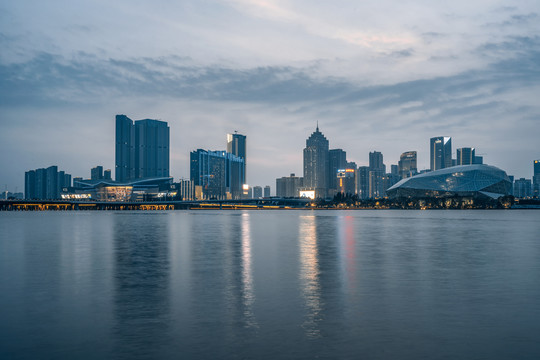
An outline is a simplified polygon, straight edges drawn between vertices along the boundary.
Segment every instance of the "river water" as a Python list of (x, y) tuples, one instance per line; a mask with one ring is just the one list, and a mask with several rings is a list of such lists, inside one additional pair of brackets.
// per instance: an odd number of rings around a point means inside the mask
[(59, 212), (5, 212), (0, 214), (0, 358), (9, 359), (339, 359), (540, 359), (540, 210), (415, 211), (411, 210), (311, 211), (207, 211), (127, 212), (85, 211)]

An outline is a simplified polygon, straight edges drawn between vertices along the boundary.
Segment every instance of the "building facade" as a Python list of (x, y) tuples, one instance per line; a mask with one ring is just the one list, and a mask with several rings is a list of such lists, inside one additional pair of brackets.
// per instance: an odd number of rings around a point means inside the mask
[(329, 153), (329, 175), (328, 188), (332, 190), (337, 190), (338, 185), (337, 182), (337, 176), (338, 170), (347, 168), (346, 152), (341, 149), (330, 149), (328, 155)]
[(253, 189), (253, 198), (255, 199), (259, 199), (263, 197), (263, 188), (260, 186), (254, 186)]
[(317, 197), (326, 197), (328, 190), (329, 157), (329, 142), (319, 130), (318, 125), (316, 131), (312, 133), (310, 137), (306, 141), (306, 146), (303, 151), (304, 169), (304, 187), (316, 191)]
[(204, 199), (224, 199), (231, 198), (236, 199), (242, 197), (243, 185), (242, 181), (245, 177), (243, 172), (245, 168), (243, 159), (231, 153), (223, 151), (211, 151), (199, 149), (190, 153), (190, 178), (196, 186), (201, 186)]
[(456, 161), (457, 159), (456, 165), (471, 165), (476, 163), (476, 161), (475, 148), (465, 147), (461, 148), (456, 149)]
[(238, 133), (233, 134), (227, 134), (227, 152), (232, 154), (244, 160), (243, 178), (241, 180), (242, 184), (247, 184), (247, 175), (246, 171), (247, 159), (246, 136)]
[(148, 119), (133, 121), (124, 115), (116, 115), (116, 152), (115, 161), (116, 181), (121, 182), (131, 181), (129, 180), (157, 177), (169, 177), (169, 164), (170, 150), (169, 146), (170, 136), (170, 131), (167, 122), (156, 120)]
[(451, 137), (434, 137), (430, 139), (430, 167), (431, 171), (447, 168), (452, 166), (452, 152)]
[(401, 179), (407, 178), (416, 175), (418, 171), (417, 168), (417, 151), (408, 151), (401, 154), (400, 159), (398, 163), (398, 173)]
[(103, 171), (103, 166), (97, 166), (91, 169), (91, 180), (99, 180), (104, 178)]
[(276, 179), (276, 197), (299, 197), (299, 190), (304, 186), (304, 182), (302, 177), (296, 177), (293, 172), (289, 177), (284, 177)]
[(385, 196), (385, 184), (386, 167), (383, 160), (383, 154), (377, 151), (369, 152), (369, 176), (368, 174), (369, 193), (368, 198), (381, 198)]
[(387, 190), (389, 196), (395, 198), (425, 198), (430, 197), (441, 198), (461, 196), (462, 197), (479, 197), (496, 199), (502, 196), (509, 195), (512, 186), (509, 178), (504, 171), (495, 167), (486, 165), (464, 165), (423, 173), (409, 178), (403, 179)]
[(540, 198), (540, 160), (534, 160), (533, 163), (533, 196), (538, 198), (539, 196)]
[(360, 199), (369, 199), (369, 166), (359, 166), (356, 172), (356, 193)]
[(532, 185), (531, 179), (519, 178), (521, 179), (516, 179), (514, 182), (513, 191), (513, 195), (517, 198), (528, 198), (533, 196)]
[(59, 199), (63, 189), (71, 186), (71, 175), (67, 174), (63, 171), (58, 171), (58, 166), (49, 166), (51, 167), (32, 170), (25, 172), (25, 199), (50, 200)]

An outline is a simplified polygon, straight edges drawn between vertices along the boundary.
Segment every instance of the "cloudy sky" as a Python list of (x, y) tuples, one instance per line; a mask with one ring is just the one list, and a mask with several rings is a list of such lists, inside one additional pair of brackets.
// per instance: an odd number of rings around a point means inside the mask
[(536, 0), (505, 1), (491, 0), (455, 0), (444, 4), (432, 0), (412, 1), (223, 0), (147, 1), (50, 1), (0, 0), (0, 184), (3, 189), (23, 191), (25, 170), (56, 165), (75, 176), (90, 177), (90, 168), (99, 165), (114, 169), (114, 115), (123, 113), (133, 119), (153, 118), (168, 121), (171, 131), (171, 176), (189, 177), (189, 152), (197, 148), (218, 150), (226, 148), (226, 133), (236, 130), (248, 136), (248, 182), (253, 185), (271, 185), (273, 193), (276, 177), (302, 173), (302, 150), (317, 121), (333, 148), (346, 149), (348, 160), (367, 165), (369, 151), (382, 151), (386, 165), (396, 164), (402, 151), (417, 150), (420, 169), (429, 167), (429, 137), (452, 136), (453, 148), (474, 146), (488, 164), (495, 165), (518, 177), (532, 177), (532, 159), (540, 159), (540, 2)]

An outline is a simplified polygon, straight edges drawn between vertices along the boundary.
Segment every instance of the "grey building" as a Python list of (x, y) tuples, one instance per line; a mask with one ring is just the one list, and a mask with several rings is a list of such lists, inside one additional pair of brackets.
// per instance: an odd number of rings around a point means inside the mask
[(369, 153), (369, 175), (368, 179), (369, 189), (369, 198), (381, 198), (385, 196), (385, 185), (386, 183), (384, 178), (386, 174), (386, 166), (384, 165), (382, 152), (374, 151)]
[(534, 160), (533, 163), (533, 196), (538, 198), (539, 196), (540, 198), (540, 160)]
[(329, 159), (329, 175), (328, 188), (334, 190), (338, 188), (337, 180), (337, 176), (338, 170), (347, 168), (346, 152), (341, 149), (332, 149), (328, 151)]
[(260, 186), (254, 186), (253, 189), (253, 197), (254, 199), (258, 199), (263, 197), (263, 188)]
[(116, 156), (115, 160), (116, 164), (116, 181), (123, 182), (135, 179), (158, 177), (169, 177), (169, 161), (170, 151), (169, 147), (170, 131), (166, 122), (150, 119), (138, 120), (134, 122), (125, 115), (116, 115)]
[(407, 178), (413, 176), (418, 173), (417, 166), (417, 151), (408, 151), (401, 154), (400, 159), (398, 165), (398, 173), (401, 179)]
[(269, 185), (266, 185), (264, 188), (264, 198), (269, 198), (271, 195), (271, 189)]
[(513, 195), (517, 198), (527, 198), (532, 197), (533, 193), (532, 192), (532, 186), (531, 179), (519, 178), (521, 179), (516, 179), (514, 182), (513, 191)]
[(47, 168), (42, 168), (25, 172), (25, 199), (29, 199), (50, 200), (59, 199), (63, 189), (71, 185), (71, 175), (67, 174), (63, 171), (58, 172), (58, 166), (51, 166)]
[(447, 168), (452, 166), (452, 152), (451, 137), (434, 137), (430, 139), (430, 167), (431, 171)]
[(129, 181), (135, 177), (135, 129), (132, 120), (125, 115), (116, 115), (116, 131), (115, 154), (115, 175), (116, 181), (121, 182)]
[(367, 166), (362, 166), (357, 168), (356, 175), (356, 192), (359, 198), (362, 199), (368, 199), (369, 197), (369, 167)]
[(317, 197), (326, 197), (328, 190), (329, 155), (329, 142), (320, 131), (318, 125), (316, 131), (312, 133), (310, 137), (306, 141), (306, 146), (303, 151), (304, 169), (304, 187), (316, 191)]
[(244, 167), (243, 172), (244, 176), (241, 180), (242, 184), (247, 184), (246, 179), (247, 175), (246, 171), (247, 159), (246, 136), (235, 132), (234, 134), (227, 134), (227, 152), (239, 157), (244, 160)]
[(227, 199), (227, 192), (231, 198), (236, 199), (242, 197), (242, 179), (244, 179), (244, 159), (230, 153), (223, 151), (211, 151), (199, 149), (190, 153), (190, 178), (194, 183), (195, 186), (202, 186), (203, 197), (206, 199)]
[(104, 178), (103, 173), (103, 166), (97, 166), (91, 169), (91, 180), (99, 180)]
[(276, 197), (299, 197), (299, 189), (304, 186), (304, 179), (301, 177), (296, 177), (293, 172), (289, 177), (284, 177), (276, 179)]
[(457, 159), (456, 165), (471, 165), (476, 163), (476, 161), (475, 148), (465, 147), (461, 148), (456, 149), (456, 161)]

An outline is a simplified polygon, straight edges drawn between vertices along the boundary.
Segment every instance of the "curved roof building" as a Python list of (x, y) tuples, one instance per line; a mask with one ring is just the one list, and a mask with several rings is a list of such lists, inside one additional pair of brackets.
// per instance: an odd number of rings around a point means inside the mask
[(487, 197), (496, 199), (502, 196), (509, 195), (512, 186), (506, 172), (496, 167), (482, 164), (468, 165), (456, 166), (420, 174), (409, 178), (403, 179), (388, 189), (387, 193), (389, 197), (406, 197), (410, 198), (425, 197), (443, 197), (460, 196)]

